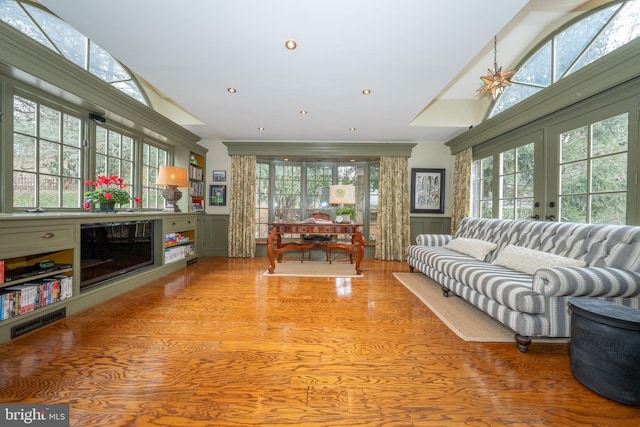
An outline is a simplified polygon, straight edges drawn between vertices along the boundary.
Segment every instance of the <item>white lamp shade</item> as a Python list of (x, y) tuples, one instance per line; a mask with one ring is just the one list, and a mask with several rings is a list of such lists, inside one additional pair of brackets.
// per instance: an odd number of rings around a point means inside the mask
[(330, 185), (330, 204), (355, 204), (355, 186), (351, 185)]
[(186, 169), (184, 168), (172, 166), (160, 166), (159, 169), (158, 176), (156, 181), (156, 185), (161, 186), (167, 186), (186, 187), (188, 186), (187, 173)]

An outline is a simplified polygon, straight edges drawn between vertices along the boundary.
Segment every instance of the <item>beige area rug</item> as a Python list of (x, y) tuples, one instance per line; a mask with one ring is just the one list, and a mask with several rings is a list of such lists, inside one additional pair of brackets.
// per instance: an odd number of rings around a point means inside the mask
[(284, 261), (280, 263), (276, 262), (274, 273), (270, 274), (267, 269), (263, 274), (264, 276), (279, 277), (285, 276), (308, 277), (353, 277), (351, 278), (363, 277), (363, 274), (357, 275), (355, 269), (355, 265), (349, 262), (341, 261), (329, 263), (324, 261), (305, 260), (304, 262), (296, 261)]
[[(504, 342), (515, 343), (514, 332), (461, 298), (452, 294), (448, 297), (443, 296), (441, 286), (421, 273), (393, 273), (394, 277), (416, 296), (454, 332), (462, 339), (469, 342)], [(565, 343), (570, 340), (563, 338), (534, 338), (532, 342), (541, 343)]]

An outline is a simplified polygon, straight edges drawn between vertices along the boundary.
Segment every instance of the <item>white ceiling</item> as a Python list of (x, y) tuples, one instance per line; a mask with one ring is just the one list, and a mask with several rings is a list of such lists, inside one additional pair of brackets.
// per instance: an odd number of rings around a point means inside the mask
[[(45, 6), (78, 29), (198, 120), (173, 119), (205, 140), (282, 141), (334, 141), (445, 142), (481, 120), (488, 101), (477, 96), (481, 78), (493, 64), (493, 37), (498, 34), (498, 63), (509, 69), (524, 51), (536, 43), (542, 31), (571, 15), (585, 0), (495, 0), (488, 2), (469, 0), (114, 0), (108, 2), (85, 0), (39, 0)], [(283, 46), (287, 39), (297, 40), (298, 48), (290, 52)], [(238, 89), (236, 94), (227, 93), (229, 86)], [(372, 93), (366, 96), (360, 92), (367, 87)]]

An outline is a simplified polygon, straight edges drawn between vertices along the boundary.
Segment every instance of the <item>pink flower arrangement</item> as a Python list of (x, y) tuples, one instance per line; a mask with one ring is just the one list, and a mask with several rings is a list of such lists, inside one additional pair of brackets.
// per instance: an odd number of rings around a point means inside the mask
[[(84, 209), (89, 210), (92, 204), (95, 205), (106, 202), (113, 202), (119, 205), (128, 204), (131, 199), (130, 193), (127, 189), (127, 184), (124, 183), (123, 179), (115, 175), (107, 177), (100, 174), (95, 181), (87, 180), (85, 182), (87, 186), (95, 188), (84, 193), (85, 199), (83, 206)], [(133, 199), (136, 204), (141, 204), (141, 198), (135, 196)]]

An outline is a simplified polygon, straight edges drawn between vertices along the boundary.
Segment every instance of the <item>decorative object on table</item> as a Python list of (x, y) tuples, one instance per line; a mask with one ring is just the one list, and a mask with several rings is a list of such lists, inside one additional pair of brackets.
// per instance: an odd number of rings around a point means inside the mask
[(355, 210), (353, 206), (343, 206), (346, 205), (355, 205), (355, 186), (344, 184), (330, 185), (330, 193), (329, 202), (333, 205), (340, 205), (336, 211), (336, 221), (343, 223), (350, 223), (355, 217)]
[(161, 193), (166, 202), (163, 211), (168, 212), (182, 212), (177, 203), (182, 198), (182, 194), (178, 187), (183, 188), (188, 187), (187, 174), (187, 170), (184, 168), (173, 166), (160, 166), (156, 183), (159, 186), (166, 186), (165, 190)]
[(226, 180), (226, 171), (224, 170), (214, 170), (213, 173), (213, 181), (216, 182), (225, 182)]
[(445, 169), (429, 169), (411, 168), (411, 186), (410, 209), (410, 213), (444, 213), (444, 209)]
[(226, 206), (226, 198), (227, 196), (226, 185), (210, 185), (210, 194), (209, 205), (214, 206)]
[[(99, 175), (95, 181), (87, 180), (84, 183), (89, 187), (93, 187), (93, 189), (89, 190), (84, 193), (85, 200), (82, 207), (86, 210), (90, 210), (93, 207), (97, 207), (99, 212), (115, 212), (115, 205), (122, 205), (129, 204), (132, 198), (123, 179), (115, 175), (109, 176)], [(141, 199), (135, 196), (133, 199), (138, 206), (141, 202)]]
[(504, 92), (505, 88), (511, 85), (510, 78), (517, 72), (514, 70), (502, 72), (502, 67), (498, 68), (497, 63), (497, 35), (494, 38), (494, 59), (493, 70), (488, 68), (488, 74), (479, 78), (483, 81), (483, 86), (478, 91), (481, 95), (486, 94), (490, 94), (493, 100), (496, 100), (498, 96)]

